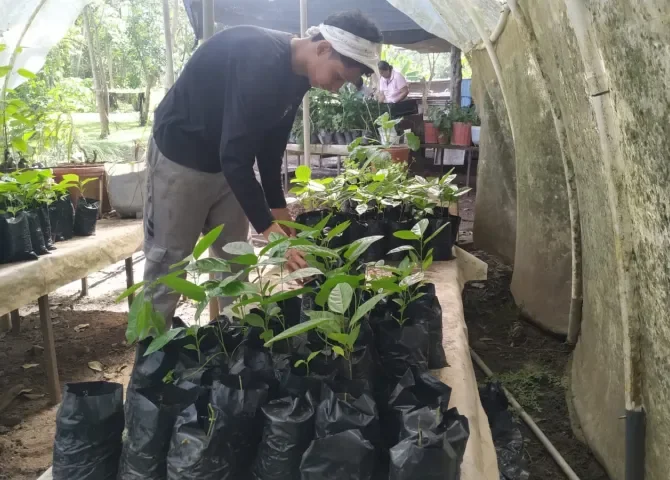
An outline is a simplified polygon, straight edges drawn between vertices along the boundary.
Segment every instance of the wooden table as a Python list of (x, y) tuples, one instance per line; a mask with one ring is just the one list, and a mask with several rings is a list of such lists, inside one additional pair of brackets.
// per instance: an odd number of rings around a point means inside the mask
[[(467, 162), (466, 187), (470, 187), (471, 170), (473, 155), (474, 152), (479, 150), (477, 146), (468, 146), (470, 147), (448, 144), (421, 144), (420, 148), (425, 151), (427, 149), (431, 149), (435, 150), (435, 155), (442, 153), (446, 150), (460, 150), (465, 151), (465, 162)], [(444, 174), (445, 166), (443, 158), (440, 163), (442, 175)]]
[(51, 321), (48, 295), (55, 290), (74, 281), (82, 279), (82, 295), (86, 294), (88, 289), (87, 276), (121, 260), (125, 260), (128, 287), (134, 284), (132, 255), (142, 248), (143, 238), (142, 220), (102, 220), (98, 222), (96, 235), (89, 237), (77, 237), (69, 241), (56, 243), (57, 250), (34, 261), (0, 265), (0, 314), (6, 321), (11, 315), (11, 334), (19, 334), (21, 329), (18, 308), (38, 300), (41, 327), (44, 343), (44, 358), (47, 375), (47, 386), (52, 404), (60, 403), (61, 395), (53, 331)]

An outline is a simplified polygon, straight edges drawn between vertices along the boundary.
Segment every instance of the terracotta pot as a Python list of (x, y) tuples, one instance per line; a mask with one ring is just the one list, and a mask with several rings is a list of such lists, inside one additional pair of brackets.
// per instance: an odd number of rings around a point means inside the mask
[[(90, 178), (96, 178), (97, 180), (93, 181), (86, 185), (84, 195), (84, 197), (100, 201), (101, 209), (101, 213), (108, 213), (111, 209), (107, 188), (106, 176), (104, 164), (98, 164), (76, 165), (64, 164), (52, 168), (54, 176), (54, 181), (60, 182), (65, 174), (77, 174), (81, 181)], [(79, 197), (79, 192), (75, 189), (70, 189), (70, 196), (75, 207)]]
[(470, 146), (472, 142), (471, 131), (471, 123), (454, 122), (452, 125), (452, 130), (451, 145)]
[(438, 135), (438, 140), (439, 144), (446, 145), (448, 145), (450, 140), (447, 134), (443, 132)]
[(426, 144), (437, 144), (438, 140), (439, 132), (437, 128), (434, 124), (430, 122), (426, 122), (424, 125), (424, 140)]
[(410, 154), (410, 148), (406, 145), (398, 145), (382, 149), (386, 152), (389, 152), (391, 156), (392, 161), (395, 163), (408, 163)]

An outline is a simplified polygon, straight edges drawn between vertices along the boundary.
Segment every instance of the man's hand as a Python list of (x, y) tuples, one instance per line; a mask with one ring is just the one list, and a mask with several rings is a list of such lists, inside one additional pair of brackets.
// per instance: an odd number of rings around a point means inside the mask
[[(309, 266), (304, 258), (304, 253), (294, 249), (289, 249), (286, 254), (286, 257), (288, 261), (286, 265), (290, 273), (300, 269), (307, 268)], [(287, 234), (282, 227), (277, 224), (273, 223), (268, 229), (263, 232), (264, 237), (269, 240), (270, 233), (275, 233), (286, 236)]]
[[(280, 208), (278, 209), (271, 209), (272, 214), (275, 220), (284, 221), (294, 221), (294, 220), (289, 211), (288, 208)], [(282, 225), (281, 227), (287, 236), (295, 236), (296, 234), (295, 229), (288, 227)]]

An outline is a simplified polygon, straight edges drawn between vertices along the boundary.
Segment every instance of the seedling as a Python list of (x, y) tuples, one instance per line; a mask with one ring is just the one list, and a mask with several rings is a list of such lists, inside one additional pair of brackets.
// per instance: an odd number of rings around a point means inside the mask
[(419, 247), (418, 251), (413, 245), (405, 245), (394, 249), (387, 253), (391, 254), (408, 251), (411, 261), (419, 267), (421, 272), (425, 272), (433, 263), (433, 249), (429, 248), (430, 242), (440, 234), (450, 223), (446, 223), (434, 231), (428, 238), (424, 239), (425, 232), (430, 222), (426, 219), (421, 219), (411, 230), (397, 231), (393, 235), (397, 238), (418, 243)]

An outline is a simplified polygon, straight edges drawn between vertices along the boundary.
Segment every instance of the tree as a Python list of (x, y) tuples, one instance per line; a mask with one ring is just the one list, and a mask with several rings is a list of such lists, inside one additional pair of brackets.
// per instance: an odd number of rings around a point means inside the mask
[(461, 54), (461, 50), (454, 46), (452, 46), (451, 53), (451, 65), (452, 69), (451, 74), (451, 104), (460, 106), (461, 102), (462, 69)]
[(109, 97), (103, 69), (99, 61), (100, 54), (98, 54), (97, 47), (94, 37), (92, 27), (92, 21), (91, 6), (86, 6), (83, 13), (83, 20), (84, 30), (86, 38), (93, 79), (93, 86), (95, 90), (98, 112), (100, 117), (101, 129), (100, 138), (103, 139), (109, 136)]

